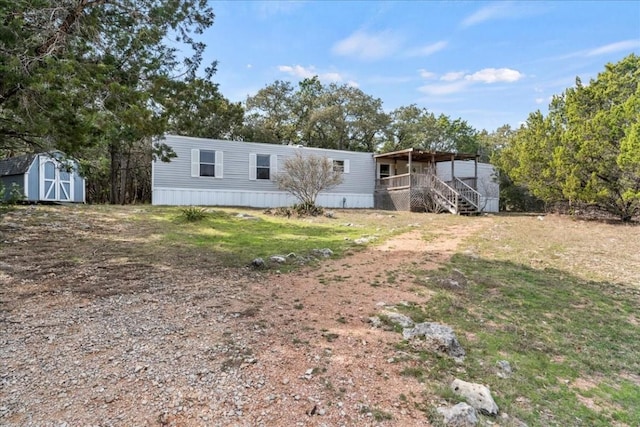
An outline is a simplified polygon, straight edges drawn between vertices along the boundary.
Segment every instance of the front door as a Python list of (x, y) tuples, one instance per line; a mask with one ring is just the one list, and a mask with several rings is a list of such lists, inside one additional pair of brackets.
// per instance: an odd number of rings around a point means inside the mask
[(42, 156), (40, 159), (40, 199), (46, 201), (73, 201), (73, 176), (71, 172), (66, 170), (60, 162), (51, 158)]

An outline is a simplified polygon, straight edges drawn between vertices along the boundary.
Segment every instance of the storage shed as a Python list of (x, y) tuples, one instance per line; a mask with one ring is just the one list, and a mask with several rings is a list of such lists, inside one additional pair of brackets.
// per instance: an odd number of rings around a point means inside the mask
[(74, 160), (68, 159), (61, 152), (52, 152), (48, 153), (30, 154), (0, 160), (0, 181), (4, 190), (2, 196), (4, 200), (8, 200), (16, 191), (23, 196), (23, 201), (36, 202), (40, 201), (59, 202), (75, 202), (84, 203), (86, 199), (85, 186), (85, 180), (78, 172), (78, 165)]

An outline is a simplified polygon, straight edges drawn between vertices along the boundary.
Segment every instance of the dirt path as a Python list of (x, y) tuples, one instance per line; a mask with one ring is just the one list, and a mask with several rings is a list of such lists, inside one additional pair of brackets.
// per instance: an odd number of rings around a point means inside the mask
[(148, 248), (137, 224), (85, 211), (27, 208), (1, 219), (0, 228), (3, 243), (0, 264), (0, 425), (72, 425), (303, 426), (429, 425), (424, 416), (413, 404), (425, 401), (423, 384), (399, 374), (403, 366), (394, 362), (399, 334), (372, 328), (367, 319), (386, 305), (404, 301), (427, 302), (430, 295), (412, 282), (411, 268), (435, 268), (450, 257), (463, 239), (479, 231), (490, 219), (478, 218), (453, 227), (429, 231), (434, 238), (425, 243), (420, 228), (342, 259), (332, 259), (290, 274), (260, 273), (232, 269), (200, 268), (208, 259), (181, 260)]
[[(422, 230), (416, 229), (346, 258), (324, 262), (318, 269), (306, 269), (296, 274), (272, 276), (268, 282), (256, 284), (251, 288), (261, 302), (256, 318), (271, 325), (265, 337), (266, 344), (257, 355), (257, 362), (251, 369), (266, 372), (270, 383), (280, 385), (274, 390), (269, 389), (259, 394), (257, 401), (268, 400), (278, 393), (265, 415), (269, 421), (266, 425), (293, 425), (302, 420), (304, 425), (357, 425), (376, 424), (376, 418), (383, 419), (387, 413), (393, 417), (389, 423), (395, 425), (426, 425), (424, 414), (416, 410), (414, 403), (422, 402), (423, 384), (400, 375), (403, 367), (394, 362), (399, 352), (393, 347), (401, 338), (395, 333), (372, 328), (367, 319), (385, 306), (407, 301), (423, 304), (428, 302), (429, 296), (423, 289), (417, 294), (409, 270), (435, 268), (452, 256), (460, 242), (480, 229), (483, 223), (479, 222), (438, 230), (436, 238), (427, 243), (422, 237)], [(304, 414), (313, 410), (324, 412), (322, 416), (305, 419)]]

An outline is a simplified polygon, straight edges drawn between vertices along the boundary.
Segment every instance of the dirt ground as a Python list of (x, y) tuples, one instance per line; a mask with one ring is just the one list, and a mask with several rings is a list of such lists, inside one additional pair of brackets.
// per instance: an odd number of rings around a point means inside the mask
[(426, 303), (429, 293), (416, 293), (408, 269), (436, 267), (449, 258), (463, 240), (491, 224), (491, 218), (478, 218), (463, 224), (430, 231), (436, 237), (426, 244), (418, 228), (384, 243), (341, 259), (330, 259), (290, 274), (218, 267), (205, 253), (199, 258), (181, 258), (178, 253), (140, 244), (152, 238), (139, 224), (95, 211), (27, 206), (0, 218), (0, 425), (106, 425), (303, 426), (430, 425), (424, 413), (415, 406), (437, 407), (441, 402), (417, 380), (400, 375), (403, 365), (395, 362), (399, 334), (373, 328), (367, 319), (384, 307), (407, 301)]

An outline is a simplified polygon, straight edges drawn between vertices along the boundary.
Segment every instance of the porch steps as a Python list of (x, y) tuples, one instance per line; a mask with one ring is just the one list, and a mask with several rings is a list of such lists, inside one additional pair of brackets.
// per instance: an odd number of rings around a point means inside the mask
[(454, 178), (453, 186), (442, 180), (434, 174), (430, 174), (430, 180), (432, 184), (428, 189), (431, 193), (433, 198), (446, 210), (453, 214), (464, 215), (475, 215), (480, 213), (478, 208), (479, 194), (476, 190), (470, 187), (458, 179)]

